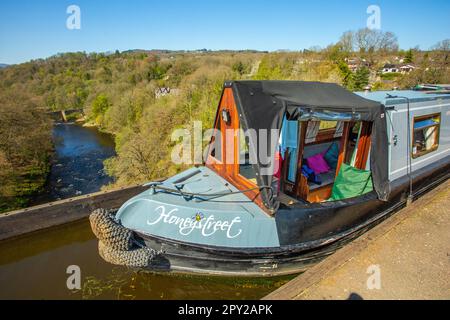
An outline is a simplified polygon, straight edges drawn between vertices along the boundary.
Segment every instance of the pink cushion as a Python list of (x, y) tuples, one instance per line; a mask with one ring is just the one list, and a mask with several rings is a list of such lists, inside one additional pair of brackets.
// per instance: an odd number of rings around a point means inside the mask
[(316, 174), (326, 173), (326, 172), (330, 171), (330, 168), (324, 158), (322, 153), (320, 153), (306, 159), (306, 161), (308, 165), (314, 172)]

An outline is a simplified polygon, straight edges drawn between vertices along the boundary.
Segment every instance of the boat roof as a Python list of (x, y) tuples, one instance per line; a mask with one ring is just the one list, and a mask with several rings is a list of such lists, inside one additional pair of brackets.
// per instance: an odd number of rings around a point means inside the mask
[[(372, 163), (372, 174), (374, 182), (374, 187), (380, 199), (387, 199), (389, 191), (388, 186), (387, 153), (387, 131), (384, 116), (385, 109), (383, 104), (378, 101), (361, 96), (349, 91), (341, 86), (334, 83), (330, 83), (299, 81), (233, 81), (225, 83), (225, 88), (232, 88), (239, 117), (240, 124), (244, 130), (251, 129), (257, 132), (268, 132), (281, 129), (283, 118), (296, 119), (305, 116), (310, 119), (321, 119), (321, 114), (336, 114), (335, 119), (349, 118), (373, 122), (375, 128), (372, 133), (372, 148), (374, 153), (380, 154), (378, 158), (387, 157), (381, 161), (382, 165)], [(259, 150), (261, 143), (250, 134), (249, 154), (258, 160), (254, 167), (264, 204), (271, 209), (276, 208), (276, 202), (272, 193), (267, 192), (268, 186), (272, 186), (273, 174), (267, 164), (262, 162), (260, 155), (269, 153), (274, 156), (277, 146), (268, 138), (263, 150)]]
[[(402, 103), (406, 103), (404, 97), (408, 98), (412, 102), (420, 102), (435, 101), (441, 99), (450, 100), (450, 94), (427, 91), (429, 92), (410, 90), (390, 90), (388, 91), (360, 92), (355, 92), (355, 94), (367, 99), (379, 102), (385, 105), (390, 105)], [(387, 98), (390, 96), (397, 96), (397, 98)]]
[[(277, 81), (267, 80), (265, 81), (237, 81), (225, 83), (225, 86), (233, 87), (240, 99), (241, 104), (247, 109), (249, 115), (255, 116), (264, 109), (283, 109), (292, 107), (295, 108), (302, 107), (312, 109), (328, 110), (338, 112), (346, 112), (373, 113), (375, 109), (380, 109), (380, 104), (361, 96), (356, 95), (337, 84), (331, 83), (300, 81)], [(264, 119), (267, 114), (263, 114)]]

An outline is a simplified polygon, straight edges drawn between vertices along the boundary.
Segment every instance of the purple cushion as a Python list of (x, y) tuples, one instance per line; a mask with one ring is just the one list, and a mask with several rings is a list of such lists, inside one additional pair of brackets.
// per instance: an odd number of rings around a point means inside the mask
[(330, 168), (326, 161), (325, 162), (324, 155), (320, 153), (306, 159), (306, 161), (308, 165), (314, 172), (316, 174), (326, 173), (326, 172), (330, 171)]

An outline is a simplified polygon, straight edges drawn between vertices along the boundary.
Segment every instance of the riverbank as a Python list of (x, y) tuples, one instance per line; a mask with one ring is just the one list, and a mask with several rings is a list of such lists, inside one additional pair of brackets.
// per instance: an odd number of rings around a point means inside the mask
[(450, 299), (450, 232), (450, 184), (450, 180), (447, 181), (417, 200), (410, 206), (398, 212), (393, 216), (320, 263), (269, 295), (264, 299), (298, 299), (302, 300), (329, 299)]
[(26, 167), (21, 174), (16, 175), (14, 182), (14, 196), (6, 197), (0, 197), (0, 213), (22, 208), (27, 207), (35, 196), (43, 192), (51, 167), (50, 163), (51, 153), (46, 154), (46, 160), (41, 163), (41, 165), (34, 165)]

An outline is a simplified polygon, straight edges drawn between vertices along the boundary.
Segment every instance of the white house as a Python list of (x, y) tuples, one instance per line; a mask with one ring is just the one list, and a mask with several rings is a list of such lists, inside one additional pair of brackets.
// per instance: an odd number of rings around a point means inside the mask
[(410, 64), (406, 64), (401, 66), (400, 65), (400, 69), (399, 67), (401, 73), (404, 74), (408, 73), (412, 71), (417, 68), (414, 65)]
[(383, 74), (390, 73), (396, 73), (400, 72), (400, 71), (399, 67), (393, 64), (385, 64), (383, 67), (382, 72)]

